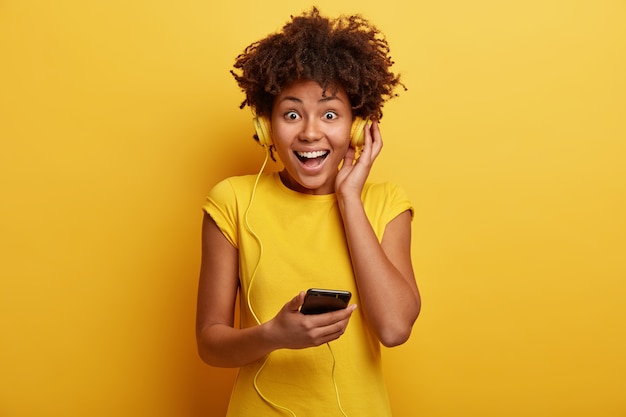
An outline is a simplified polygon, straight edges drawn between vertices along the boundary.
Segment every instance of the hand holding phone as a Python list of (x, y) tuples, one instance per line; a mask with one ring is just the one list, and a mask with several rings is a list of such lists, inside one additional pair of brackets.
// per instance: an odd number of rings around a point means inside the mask
[(351, 294), (349, 291), (341, 290), (332, 290), (326, 289), (312, 288), (307, 291), (303, 304), (300, 309), (301, 314), (321, 314), (337, 310), (346, 308), (351, 298)]

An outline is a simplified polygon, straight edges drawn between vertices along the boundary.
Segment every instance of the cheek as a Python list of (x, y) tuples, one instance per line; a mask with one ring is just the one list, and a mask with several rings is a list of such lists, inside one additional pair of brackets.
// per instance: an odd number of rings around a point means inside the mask
[(348, 150), (350, 143), (350, 129), (344, 129), (339, 130), (335, 133), (334, 138), (333, 145), (335, 149), (340, 150)]
[(281, 149), (283, 149), (288, 146), (288, 142), (286, 139), (286, 132), (282, 129), (273, 129), (272, 132), (272, 141), (277, 151)]

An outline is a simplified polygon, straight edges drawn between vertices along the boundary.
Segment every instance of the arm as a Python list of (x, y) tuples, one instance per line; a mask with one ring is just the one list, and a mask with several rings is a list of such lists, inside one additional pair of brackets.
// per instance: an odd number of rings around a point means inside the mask
[(202, 261), (198, 291), (196, 326), (196, 336), (199, 354), (203, 361), (212, 366), (229, 367), (240, 367), (258, 360), (276, 349), (285, 348), (297, 349), (322, 344), (335, 339), (342, 335), (348, 323), (349, 318), (355, 306), (321, 316), (305, 316), (298, 311), (305, 297), (303, 291), (285, 304), (275, 317), (269, 321), (257, 326), (240, 329), (234, 327), (234, 316), (238, 286), (238, 252), (224, 236), (210, 216), (205, 214), (202, 232)]
[(354, 150), (349, 150), (337, 180), (336, 187), (338, 199), (361, 300), (361, 308), (364, 312), (364, 316), (383, 345), (392, 346), (402, 344), (409, 338), (412, 327), (420, 311), (421, 303), (412, 267), (410, 249), (411, 239), (410, 212), (403, 212), (387, 225), (380, 244), (366, 216), (360, 196), (362, 188), (373, 163), (382, 148), (382, 140), (377, 122), (373, 122), (371, 131), (366, 130), (364, 150), (357, 162), (353, 164)]
[(387, 225), (381, 245), (378, 241), (364, 213), (356, 204), (352, 208), (348, 203), (344, 210), (344, 222), (361, 301), (361, 307), (368, 322), (383, 345), (390, 347), (404, 343), (409, 338), (413, 324), (419, 314), (421, 303), (412, 268), (410, 257), (410, 213), (405, 211)]

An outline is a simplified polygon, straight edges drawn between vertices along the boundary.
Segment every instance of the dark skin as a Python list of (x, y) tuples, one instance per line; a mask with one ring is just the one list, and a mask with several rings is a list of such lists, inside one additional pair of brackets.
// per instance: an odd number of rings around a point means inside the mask
[[(337, 101), (324, 99), (323, 88), (317, 83), (304, 80), (284, 89), (283, 94), (292, 102), (285, 112), (280, 106), (286, 101), (277, 96), (272, 127), (274, 142), (279, 155), (288, 155), (291, 149), (319, 149), (329, 153), (342, 152), (339, 158), (327, 157), (332, 169), (321, 166), (312, 173), (294, 158), (283, 161), (286, 167), (280, 177), (287, 175), (291, 182), (284, 181), (287, 186), (297, 191), (307, 190), (313, 193), (336, 193), (343, 222), (361, 302), (359, 307), (372, 331), (385, 346), (394, 346), (407, 341), (420, 309), (420, 299), (413, 272), (410, 254), (411, 231), (410, 227), (411, 217), (409, 212), (404, 212), (388, 223), (381, 243), (377, 238), (365, 214), (360, 195), (373, 164), (382, 149), (382, 136), (377, 122), (365, 128), (365, 143), (359, 159), (354, 162), (355, 150), (349, 146), (350, 137), (340, 132), (349, 131), (352, 115), (348, 99), (339, 92)], [(320, 345), (343, 336), (356, 305), (351, 305), (343, 310), (317, 315), (303, 315), (298, 311), (304, 300), (304, 291), (287, 301), (272, 319), (259, 325), (240, 329), (234, 327), (234, 320), (238, 287), (238, 252), (224, 236), (210, 217), (205, 215), (203, 226), (203, 250), (197, 310), (197, 338), (200, 355), (204, 361), (213, 366), (240, 367), (258, 360), (277, 349), (298, 349)], [(340, 160), (344, 160), (342, 168), (338, 169)], [(280, 113), (288, 116), (281, 121)], [(329, 119), (329, 111), (335, 112)]]

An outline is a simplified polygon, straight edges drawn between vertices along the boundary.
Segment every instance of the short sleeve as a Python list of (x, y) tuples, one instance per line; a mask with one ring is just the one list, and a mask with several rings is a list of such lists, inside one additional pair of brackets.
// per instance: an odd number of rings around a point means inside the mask
[(215, 185), (209, 193), (202, 209), (211, 217), (227, 239), (234, 247), (238, 248), (238, 215), (237, 208), (238, 206), (236, 193), (230, 181), (226, 179)]
[(389, 183), (378, 183), (374, 184), (368, 183), (364, 189), (362, 197), (365, 210), (369, 220), (380, 242), (387, 225), (400, 214), (409, 210), (412, 220), (414, 213), (413, 206), (406, 193), (402, 188), (395, 184)]
[(407, 194), (404, 189), (397, 185), (393, 184), (388, 184), (389, 188), (390, 198), (390, 205), (389, 218), (387, 219), (387, 223), (405, 211), (409, 211), (411, 216), (411, 221), (414, 216), (414, 209), (412, 204)]

